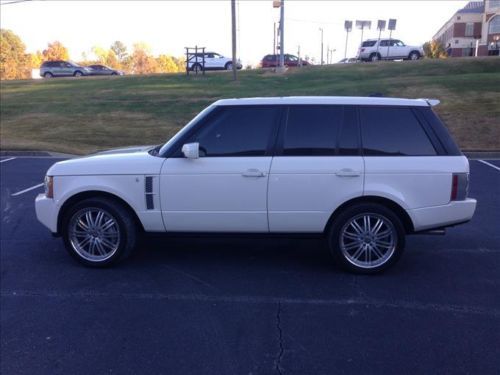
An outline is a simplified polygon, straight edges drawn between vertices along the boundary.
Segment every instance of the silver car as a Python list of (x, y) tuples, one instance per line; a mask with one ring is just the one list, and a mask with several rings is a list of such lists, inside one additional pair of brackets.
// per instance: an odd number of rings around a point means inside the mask
[(81, 66), (76, 63), (69, 61), (45, 61), (40, 68), (40, 76), (45, 78), (60, 77), (67, 77), (72, 76), (77, 77), (90, 75), (91, 71), (86, 67)]

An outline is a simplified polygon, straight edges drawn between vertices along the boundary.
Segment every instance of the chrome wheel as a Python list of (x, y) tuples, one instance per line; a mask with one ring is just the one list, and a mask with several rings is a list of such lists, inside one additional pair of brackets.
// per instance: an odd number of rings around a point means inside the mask
[(340, 248), (347, 261), (356, 266), (365, 269), (369, 269), (381, 266), (389, 260), (393, 255), (396, 249), (397, 243), (397, 234), (394, 225), (385, 217), (381, 215), (373, 213), (364, 213), (353, 217), (341, 229), (339, 241)]
[(120, 245), (120, 230), (117, 220), (108, 212), (102, 208), (91, 207), (84, 208), (76, 212), (71, 218), (69, 224), (69, 239), (72, 247), (83, 259), (93, 262), (101, 262), (106, 260), (113, 256), (117, 251)]

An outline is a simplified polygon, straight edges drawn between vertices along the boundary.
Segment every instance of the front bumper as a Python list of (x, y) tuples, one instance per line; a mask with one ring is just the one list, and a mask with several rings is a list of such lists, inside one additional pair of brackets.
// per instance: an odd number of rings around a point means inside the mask
[(413, 222), (415, 232), (430, 229), (451, 226), (469, 221), (473, 216), (478, 202), (474, 199), (469, 198), (463, 201), (453, 201), (446, 205), (414, 209), (407, 211)]
[(59, 208), (55, 202), (54, 199), (48, 198), (43, 194), (39, 194), (35, 200), (35, 208), (37, 219), (53, 233), (57, 233), (57, 220)]

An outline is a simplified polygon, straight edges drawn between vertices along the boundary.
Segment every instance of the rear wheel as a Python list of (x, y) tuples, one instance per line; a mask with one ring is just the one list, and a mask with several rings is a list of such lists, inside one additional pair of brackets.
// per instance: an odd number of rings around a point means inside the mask
[(226, 62), (225, 69), (228, 70), (232, 70), (233, 66), (232, 62), (228, 62), (227, 64)]
[(44, 74), (44, 78), (53, 78), (53, 74), (49, 72), (47, 72)]
[(196, 73), (202, 72), (203, 69), (201, 65), (199, 64), (195, 64), (194, 66), (193, 64), (192, 70)]
[(363, 274), (371, 274), (380, 272), (392, 266), (401, 256), (404, 250), (405, 240), (404, 226), (399, 218), (393, 211), (382, 205), (369, 203), (354, 205), (340, 213), (332, 224), (329, 233), (329, 243), (332, 254), (337, 262), (345, 269), (351, 272)]
[(371, 54), (369, 59), (371, 60), (369, 61), (375, 62), (380, 60), (380, 55), (377, 53), (373, 53), (374, 54)]
[(94, 267), (103, 267), (111, 265), (127, 257), (134, 250), (137, 240), (137, 227), (131, 214), (125, 207), (111, 199), (103, 198), (90, 198), (77, 203), (68, 209), (64, 214), (62, 225), (62, 235), (67, 250), (74, 258), (84, 265)]
[(409, 60), (418, 60), (420, 57), (420, 53), (416, 51), (412, 51), (409, 55)]
[(79, 71), (77, 71), (72, 75), (75, 77), (79, 77), (83, 76), (83, 73)]

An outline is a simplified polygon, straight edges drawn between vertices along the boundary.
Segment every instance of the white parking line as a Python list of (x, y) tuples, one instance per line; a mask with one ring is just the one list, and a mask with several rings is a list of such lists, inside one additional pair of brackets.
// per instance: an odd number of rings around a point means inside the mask
[(486, 161), (482, 160), (478, 160), (478, 161), (495, 169), (499, 171), (500, 171), (500, 167), (497, 166)]
[(2, 163), (16, 159), (16, 157), (13, 157), (9, 158), (0, 160), (0, 163)]
[(20, 191), (13, 194), (10, 196), (17, 196), (32, 190), (42, 187), (44, 184), (45, 183), (41, 183), (37, 185), (36, 185)]

